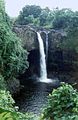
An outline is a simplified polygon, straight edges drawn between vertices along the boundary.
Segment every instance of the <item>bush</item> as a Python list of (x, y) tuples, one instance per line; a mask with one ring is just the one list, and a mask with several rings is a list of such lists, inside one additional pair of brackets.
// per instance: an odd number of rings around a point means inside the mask
[(4, 76), (0, 75), (0, 89), (5, 90), (6, 90), (7, 86), (6, 82), (3, 77)]
[[(34, 115), (26, 113), (27, 114), (25, 114), (18, 112), (12, 112), (4, 110), (3, 109), (1, 113), (0, 111), (0, 120), (38, 120), (34, 118)], [(0, 110), (1, 110), (1, 109), (0, 108)]]
[(11, 111), (15, 111), (15, 107), (14, 109), (13, 105), (15, 102), (11, 96), (9, 92), (10, 91), (0, 90), (0, 108), (3, 109)]
[(46, 118), (52, 120), (77, 120), (78, 118), (78, 92), (75, 90), (74, 90), (72, 86), (68, 84), (63, 83), (61, 84), (63, 85), (58, 88), (53, 90), (52, 94), (50, 94), (48, 100), (48, 104), (44, 111), (43, 115), (43, 119)]
[(14, 107), (14, 104), (15, 102), (11, 96), (9, 92), (10, 91), (0, 90), (0, 120), (38, 120), (36, 119), (35, 119), (33, 114), (31, 114), (25, 113), (25, 114), (18, 112), (18, 107)]

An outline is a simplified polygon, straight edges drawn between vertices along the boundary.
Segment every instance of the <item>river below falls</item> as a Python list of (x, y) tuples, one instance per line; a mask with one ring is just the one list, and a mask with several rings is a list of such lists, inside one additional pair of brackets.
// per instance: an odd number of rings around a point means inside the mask
[(46, 104), (47, 106), (47, 102), (49, 93), (51, 93), (53, 88), (57, 87), (56, 83), (51, 84), (53, 83), (47, 83), (37, 82), (39, 81), (33, 82), (36, 80), (28, 80), (25, 84), (24, 89), (20, 92), (19, 96), (15, 98), (16, 104), (18, 107), (19, 105), (19, 110), (22, 112), (33, 112), (35, 114), (39, 115), (42, 111), (45, 106)]

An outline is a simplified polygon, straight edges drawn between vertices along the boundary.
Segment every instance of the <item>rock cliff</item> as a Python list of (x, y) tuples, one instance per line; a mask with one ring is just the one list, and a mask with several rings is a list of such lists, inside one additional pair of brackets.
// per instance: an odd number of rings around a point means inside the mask
[[(48, 33), (48, 55), (47, 66), (48, 70), (49, 70), (53, 71), (51, 70), (62, 71), (70, 71), (77, 68), (78, 65), (76, 64), (78, 60), (77, 53), (74, 52), (76, 51), (71, 50), (63, 49), (61, 46), (63, 42), (67, 36), (66, 32), (62, 30), (57, 30), (51, 29), (49, 30), (41, 29), (23, 25), (24, 26), (19, 25), (21, 26), (14, 26), (13, 30), (17, 35), (18, 36), (22, 39), (22, 43), (23, 47), (27, 49), (27, 52), (28, 50), (30, 54), (29, 57), (30, 55), (29, 59), (29, 63), (31, 60), (32, 64), (31, 67), (34, 63), (34, 65), (39, 62), (38, 61), (39, 58), (37, 59), (39, 52), (39, 48), (37, 36), (36, 31), (40, 31), (41, 33), (41, 35), (43, 39), (45, 47), (45, 51), (46, 49), (46, 33)], [(36, 61), (38, 62), (35, 62)]]

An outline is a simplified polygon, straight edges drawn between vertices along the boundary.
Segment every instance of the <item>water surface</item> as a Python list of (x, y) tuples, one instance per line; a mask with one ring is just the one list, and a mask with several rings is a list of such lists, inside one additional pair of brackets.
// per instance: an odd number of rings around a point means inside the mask
[(30, 80), (26, 82), (25, 85), (24, 89), (23, 90), (20, 94), (19, 97), (16, 98), (16, 102), (19, 107), (20, 111), (25, 112), (33, 112), (35, 114), (40, 114), (42, 110), (47, 103), (47, 99), (50, 92), (51, 94), (52, 89), (56, 86), (55, 82), (54, 84), (50, 83), (34, 82), (36, 80), (32, 81), (34, 80)]

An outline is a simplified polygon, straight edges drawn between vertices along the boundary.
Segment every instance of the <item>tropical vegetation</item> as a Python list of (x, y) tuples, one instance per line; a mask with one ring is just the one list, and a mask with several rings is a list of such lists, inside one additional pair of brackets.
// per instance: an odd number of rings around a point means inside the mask
[[(16, 105), (15, 107), (15, 102), (12, 97), (9, 91), (8, 90), (8, 83), (9, 79), (11, 81), (18, 78), (19, 74), (23, 74), (28, 67), (28, 62), (27, 60), (28, 56), (28, 52), (22, 46), (22, 44), (20, 38), (17, 37), (15, 33), (12, 32), (12, 25), (29, 25), (46, 28), (48, 29), (52, 28), (58, 30), (58, 29), (62, 29), (67, 33), (67, 37), (65, 39), (59, 47), (62, 49), (66, 48), (67, 49), (71, 49), (77, 52), (78, 54), (78, 12), (74, 12), (69, 9), (64, 9), (60, 10), (57, 8), (53, 10), (51, 10), (47, 7), (44, 9), (43, 10), (40, 6), (30, 5), (26, 5), (22, 10), (17, 18), (13, 22), (12, 20), (7, 14), (5, 11), (5, 4), (4, 0), (0, 0), (0, 120), (37, 120), (38, 118), (32, 114), (28, 113), (23, 113), (19, 112), (19, 109)], [(56, 89), (53, 90), (51, 94), (49, 94), (48, 101), (48, 103), (41, 116), (40, 117), (41, 120), (45, 119), (48, 120), (78, 120), (78, 92), (72, 86), (68, 84), (62, 83), (62, 85)]]
[(44, 110), (42, 117), (42, 119), (47, 118), (49, 120), (77, 120), (78, 118), (78, 94), (77, 90), (75, 90), (72, 86), (68, 84), (62, 83), (62, 85), (58, 88), (53, 90), (51, 94), (49, 94), (48, 101), (48, 103), (45, 109)]

